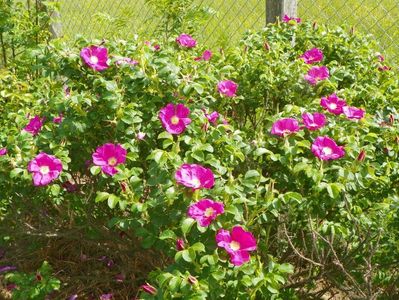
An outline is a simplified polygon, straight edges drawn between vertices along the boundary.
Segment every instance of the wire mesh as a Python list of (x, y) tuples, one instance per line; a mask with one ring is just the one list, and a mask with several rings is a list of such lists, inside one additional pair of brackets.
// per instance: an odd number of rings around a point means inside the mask
[(300, 16), (305, 19), (311, 19), (317, 22), (338, 25), (343, 25), (352, 26), (360, 32), (372, 34), (377, 40), (383, 53), (392, 61), (399, 61), (399, 44), (396, 43), (399, 37), (399, 24), (397, 20), (399, 16), (399, 1), (395, 0), (320, 0), (316, 1), (310, 0), (298, 0), (298, 11)]
[[(159, 24), (160, 19), (156, 18), (152, 8), (147, 5), (145, 0), (60, 0), (64, 34), (70, 37), (81, 34), (89, 38), (100, 38), (114, 36), (125, 38), (130, 38), (135, 32), (145, 38), (150, 38)], [(353, 26), (360, 31), (373, 34), (380, 44), (381, 51), (393, 60), (399, 60), (399, 46), (396, 42), (399, 36), (399, 26), (397, 22), (399, 15), (399, 0), (297, 0), (299, 16), (304, 19), (313, 20), (320, 23)], [(210, 8), (217, 13), (211, 16), (197, 37), (201, 42), (211, 46), (234, 45), (247, 29), (258, 29), (264, 26), (266, 14), (266, 0), (195, 0), (193, 5)]]

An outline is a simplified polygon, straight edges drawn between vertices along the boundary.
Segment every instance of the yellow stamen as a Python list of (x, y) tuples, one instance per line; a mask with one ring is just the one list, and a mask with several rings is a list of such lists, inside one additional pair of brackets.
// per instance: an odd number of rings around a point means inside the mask
[(112, 157), (108, 159), (108, 165), (113, 166), (115, 166), (117, 163), (117, 159), (114, 157)]
[(171, 119), (171, 123), (174, 125), (177, 125), (179, 122), (179, 118), (177, 116), (173, 116)]
[(240, 248), (240, 243), (239, 243), (236, 241), (232, 241), (230, 244), (230, 248), (234, 251), (238, 251)]
[(92, 64), (97, 64), (98, 62), (98, 57), (94, 56), (91, 56), (89, 59)]
[(204, 214), (206, 218), (207, 217), (211, 217), (215, 212), (216, 211), (212, 208), (210, 207), (206, 209)]
[(45, 175), (49, 173), (50, 171), (50, 170), (48, 166), (41, 166), (40, 169), (40, 173), (43, 175)]

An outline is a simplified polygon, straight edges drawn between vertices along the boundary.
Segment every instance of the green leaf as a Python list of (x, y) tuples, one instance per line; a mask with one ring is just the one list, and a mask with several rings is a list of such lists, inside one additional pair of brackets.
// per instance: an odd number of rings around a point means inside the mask
[(191, 218), (186, 218), (183, 222), (181, 226), (181, 231), (182, 229), (183, 234), (187, 234), (191, 229), (191, 228), (195, 222), (195, 220)]
[(177, 237), (175, 233), (171, 230), (168, 230), (170, 229), (164, 231), (159, 235), (159, 239), (163, 240), (168, 239), (177, 239)]
[(95, 200), (96, 203), (99, 202), (103, 201), (107, 199), (108, 199), (108, 198), (110, 194), (106, 192), (97, 192), (97, 194)]
[(260, 173), (258, 171), (254, 170), (250, 170), (248, 171), (247, 171), (244, 177), (245, 177), (245, 179), (251, 178), (254, 177), (260, 177)]
[(286, 273), (291, 274), (294, 272), (294, 268), (293, 265), (292, 265), (288, 263), (284, 263), (278, 266), (278, 270), (282, 273)]
[(162, 132), (158, 135), (158, 139), (169, 139), (173, 140), (173, 138), (172, 134), (168, 133), (170, 132), (164, 131)]
[(202, 93), (203, 95), (204, 89), (202, 85), (197, 83), (193, 83), (192, 86), (197, 93), (201, 95)]
[(116, 205), (119, 201), (120, 200), (119, 197), (116, 196), (112, 194), (110, 194), (108, 198), (108, 205), (111, 209), (115, 208)]
[(194, 244), (189, 248), (192, 249), (197, 252), (205, 252), (205, 247), (203, 243), (199, 242), (198, 242)]
[(195, 260), (196, 256), (196, 254), (194, 250), (192, 249), (187, 249), (182, 251), (182, 258), (187, 262), (193, 262)]
[(96, 175), (100, 173), (101, 169), (101, 167), (97, 166), (92, 166), (90, 169), (90, 171), (92, 175)]
[(51, 187), (51, 193), (54, 197), (55, 196), (59, 195), (60, 191), (60, 186), (57, 184), (53, 184)]

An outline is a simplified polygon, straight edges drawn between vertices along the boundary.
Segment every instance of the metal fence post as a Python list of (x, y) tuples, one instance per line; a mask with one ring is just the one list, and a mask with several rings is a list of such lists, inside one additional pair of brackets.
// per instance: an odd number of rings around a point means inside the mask
[(277, 17), (282, 18), (285, 14), (291, 17), (296, 17), (297, 15), (297, 0), (266, 0), (266, 24), (275, 22)]

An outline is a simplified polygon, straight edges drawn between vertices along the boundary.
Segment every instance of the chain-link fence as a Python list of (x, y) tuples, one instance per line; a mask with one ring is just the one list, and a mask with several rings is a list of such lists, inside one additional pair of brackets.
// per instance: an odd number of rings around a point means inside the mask
[[(145, 38), (150, 38), (159, 23), (159, 19), (154, 12), (152, 7), (148, 5), (146, 0), (61, 0), (61, 15), (64, 34), (71, 37), (77, 34), (82, 34), (89, 38), (101, 38), (109, 36), (117, 36), (128, 38), (135, 33), (139, 34)], [(373, 34), (380, 43), (382, 52), (386, 53), (391, 60), (398, 60), (399, 44), (395, 43), (399, 34), (399, 26), (397, 22), (399, 14), (399, 0), (298, 0), (298, 16), (306, 20), (313, 20), (320, 23), (325, 23), (352, 26), (359, 31)], [(202, 42), (211, 45), (220, 45), (233, 44), (238, 41), (243, 32), (249, 29), (258, 29), (264, 26), (266, 22), (266, 0), (195, 0), (193, 4), (199, 7), (207, 7), (210, 13), (207, 22), (203, 25), (199, 38)]]
[(381, 46), (381, 51), (385, 53), (390, 60), (398, 62), (399, 58), (399, 45), (397, 41), (399, 37), (399, 23), (397, 22), (399, 15), (399, 0), (319, 0), (315, 1), (311, 0), (298, 0), (298, 10), (300, 17), (307, 19), (311, 19), (317, 22), (338, 25), (345, 25), (352, 27), (361, 32), (373, 34)]

